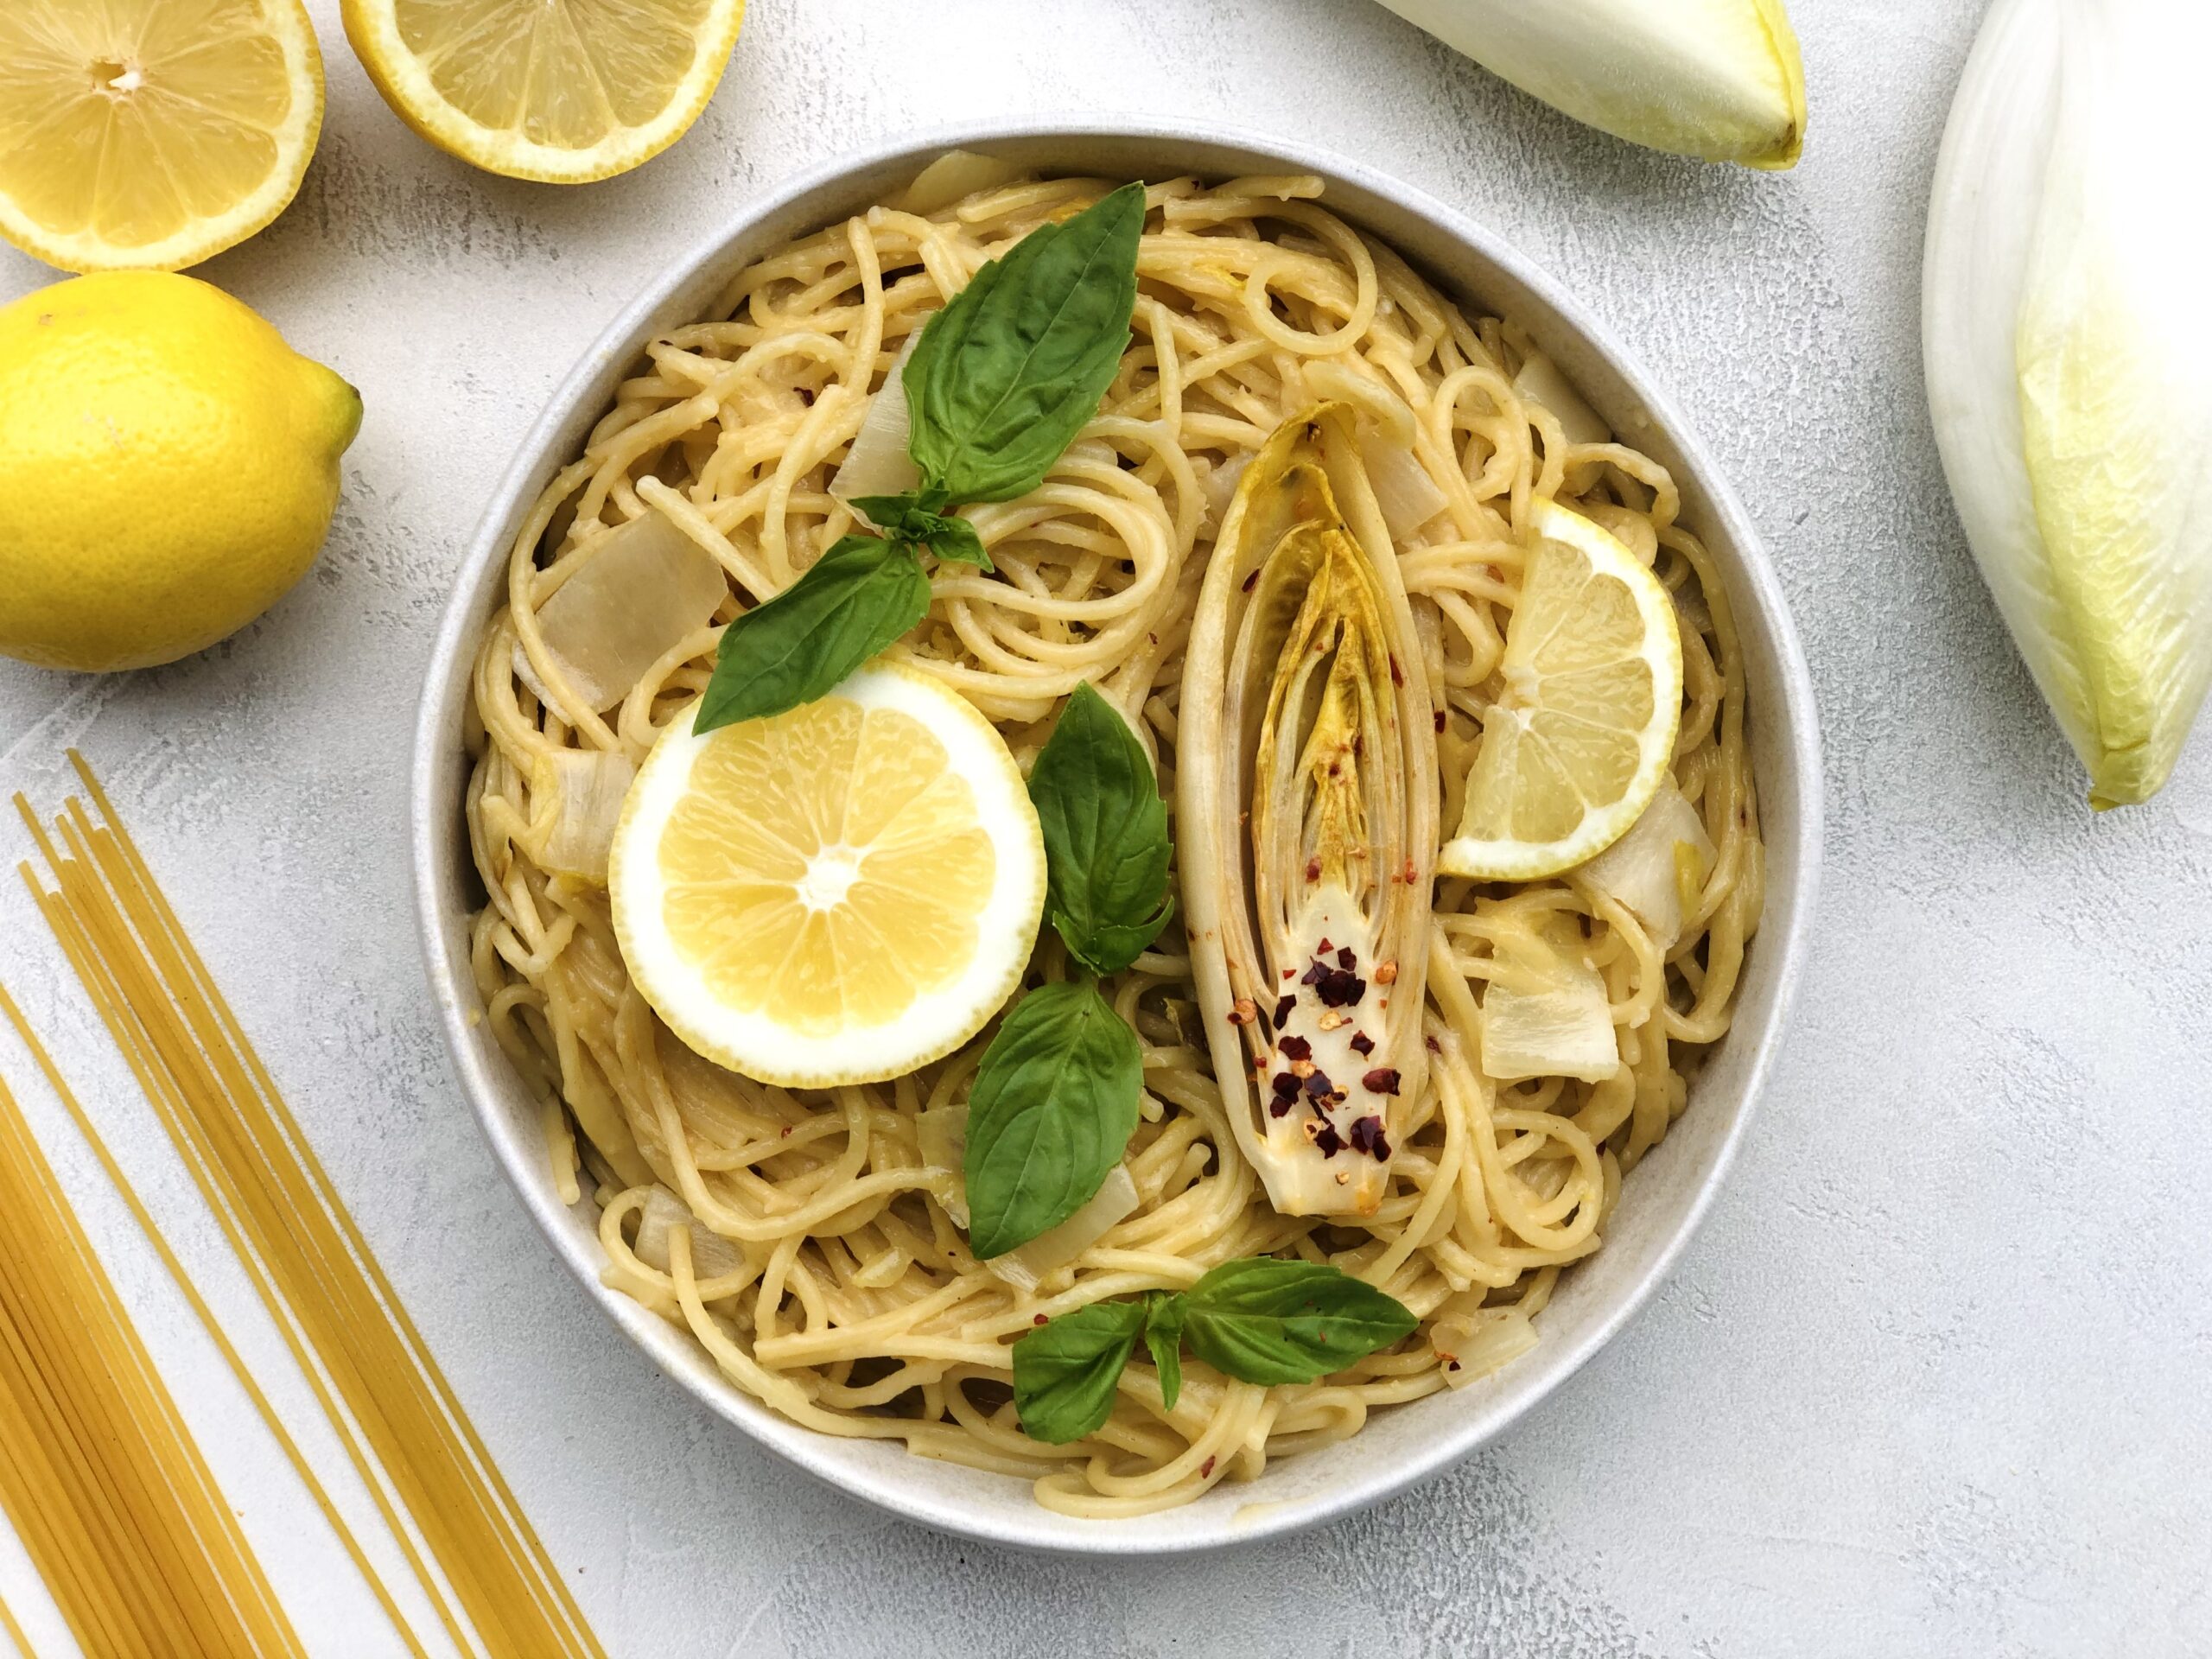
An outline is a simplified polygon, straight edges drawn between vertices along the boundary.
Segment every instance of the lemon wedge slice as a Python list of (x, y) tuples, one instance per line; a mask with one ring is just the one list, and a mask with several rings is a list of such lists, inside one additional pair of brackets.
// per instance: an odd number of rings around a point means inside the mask
[(975, 1034), (1015, 990), (1035, 941), (1046, 886), (1040, 825), (1015, 762), (995, 728), (958, 694), (916, 670), (880, 663), (861, 669), (824, 698), (781, 715), (694, 734), (686, 715), (658, 741), (632, 787), (613, 836), (608, 877), (615, 931), (633, 982), (672, 1031), (697, 1053), (751, 1077), (786, 1087), (818, 1087), (893, 1078), (950, 1052)]
[(744, 0), (344, 0), (341, 14), (348, 39), (386, 102), (417, 133), (448, 153), (490, 171), (526, 180), (571, 183), (605, 178), (640, 165), (682, 136), (705, 107), (723, 71), (740, 30)]
[(69, 270), (175, 270), (200, 262), (261, 230), (295, 197), (317, 141), (324, 101), (323, 67), (302, 0), (8, 0), (0, 8), (0, 235), (37, 258)]
[(1681, 718), (1682, 664), (1676, 613), (1663, 586), (1619, 541), (1591, 520), (1552, 502), (1537, 502), (1532, 515), (1532, 543), (1500, 664), (1503, 690), (1484, 716), (1483, 736), (1468, 780), (1459, 832), (1439, 853), (1440, 873), (1493, 880), (1529, 880), (1559, 873), (1604, 851), (1634, 825), (1668, 775)]

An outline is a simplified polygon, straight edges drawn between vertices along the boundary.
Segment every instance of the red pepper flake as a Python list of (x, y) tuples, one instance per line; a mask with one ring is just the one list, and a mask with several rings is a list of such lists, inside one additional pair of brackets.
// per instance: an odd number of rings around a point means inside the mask
[(1210, 1478), (1215, 1467), (1217, 1459), (1215, 1456), (1210, 1455), (1202, 1464), (1200, 1472), (1202, 1478)]
[(1310, 1060), (1312, 1053), (1310, 1041), (1304, 1037), (1287, 1034), (1281, 1039), (1279, 1046), (1282, 1052), (1292, 1060)]
[(1040, 1326), (1048, 1323), (1048, 1317), (1043, 1313), (1039, 1313), (1033, 1316), (1033, 1325)]
[(1379, 1162), (1389, 1159), (1391, 1150), (1384, 1131), (1383, 1122), (1380, 1116), (1370, 1115), (1355, 1121), (1350, 1131), (1349, 1141), (1353, 1149), (1374, 1156)]
[(1356, 969), (1357, 964), (1356, 953), (1351, 947), (1344, 947), (1337, 952), (1338, 966), (1347, 970)]
[(1332, 947), (1329, 939), (1325, 937), (1318, 943), (1315, 953), (1317, 957), (1327, 955)]
[(1393, 653), (1389, 659), (1389, 666), (1393, 686), (1402, 687), (1405, 681), (1398, 661)]
[(1454, 1358), (1448, 1361), (1448, 1369), (1456, 1372), (1461, 1369), (1460, 1362)]
[(1313, 1143), (1325, 1159), (1332, 1157), (1344, 1147), (1343, 1139), (1333, 1125), (1323, 1125), (1314, 1135)]
[(1420, 879), (1414, 861), (1410, 856), (1405, 860), (1401, 879), (1406, 885), (1413, 885)]
[(1321, 873), (1320, 861), (1317, 857), (1309, 858), (1305, 869), (1306, 879), (1309, 881), (1318, 881)]
[(1306, 1093), (1312, 1096), (1324, 1096), (1332, 1092), (1334, 1086), (1325, 1073), (1315, 1071), (1304, 1077), (1303, 1085)]
[(1230, 1022), (1233, 1025), (1244, 1025), (1253, 1020), (1257, 1012), (1255, 1003), (1251, 998), (1241, 997), (1236, 999), (1228, 1017)]
[[(1294, 1007), (1296, 1000), (1294, 994), (1286, 993), (1279, 999), (1274, 1016), (1274, 1022), (1279, 1027), (1285, 1022)], [(1285, 976), (1288, 977), (1292, 970), (1285, 969)]]
[(1427, 1035), (1424, 1039), (1426, 1046), (1430, 1052), (1440, 1054), (1441, 1051), (1440, 1045), (1436, 1038), (1433, 1035)]
[(1281, 972), (1281, 977), (1287, 981), (1294, 977), (1296, 970), (1293, 968), (1285, 968)]
[(1354, 1052), (1363, 1058), (1372, 1053), (1375, 1046), (1372, 1040), (1363, 1033), (1355, 1033), (1350, 1042), (1350, 1046)]
[(1376, 984), (1385, 986), (1394, 984), (1398, 976), (1398, 964), (1394, 958), (1377, 964), (1374, 970), (1374, 978)]
[(1401, 1083), (1400, 1072), (1396, 1069), (1385, 1067), (1370, 1070), (1363, 1075), (1363, 1085), (1369, 1092), (1395, 1096), (1399, 1093)]
[(1311, 1077), (1315, 1074), (1316, 1068), (1314, 1064), (1309, 1058), (1290, 1060), (1288, 1068), (1291, 1075), (1300, 1079)]
[(779, 1129), (779, 1138), (787, 1137), (792, 1133), (794, 1126), (785, 1125)]
[(1323, 969), (1319, 979), (1313, 982), (1320, 1001), (1329, 1007), (1345, 1007), (1356, 1003), (1364, 996), (1366, 982), (1347, 969)]

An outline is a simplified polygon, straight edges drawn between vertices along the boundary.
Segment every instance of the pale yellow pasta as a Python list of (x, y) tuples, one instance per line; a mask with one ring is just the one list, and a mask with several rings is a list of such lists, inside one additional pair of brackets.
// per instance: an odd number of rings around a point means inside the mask
[[(1369, 1411), (1443, 1389), (1452, 1359), (1428, 1339), (1447, 1303), (1462, 1331), (1487, 1306), (1539, 1313), (1562, 1267), (1596, 1251), (1623, 1179), (1683, 1109), (1698, 1049), (1719, 1039), (1762, 894), (1756, 798), (1745, 750), (1744, 670), (1725, 594), (1662, 467), (1620, 444), (1575, 445), (1513, 382), (1531, 347), (1511, 323), (1466, 315), (1396, 256), (1329, 213), (1313, 178), (1154, 183), (1131, 342), (1100, 414), (1032, 496), (970, 512), (998, 569), (938, 566), (930, 617), (893, 654), (944, 679), (995, 721), (1026, 766), (1065, 696), (1088, 679), (1132, 719), (1173, 802), (1182, 647), (1232, 469), (1316, 396), (1305, 371), (1321, 360), (1390, 391), (1413, 411), (1412, 449), (1446, 507), (1399, 543), (1441, 713), (1442, 822), (1452, 824), (1518, 586), (1529, 503), (1554, 496), (1600, 520), (1649, 562), (1682, 602), (1687, 697), (1675, 777), (1718, 848), (1676, 941), (1662, 952), (1624, 908), (1570, 877), (1512, 888), (1441, 881), (1426, 1030), (1437, 1055), (1422, 1096), (1401, 1104), (1391, 1193), (1360, 1223), (1280, 1217), (1237, 1153), (1212, 1076), (1178, 930), (1105, 988), (1143, 1041), (1146, 1092), (1129, 1160), (1140, 1207), (1028, 1294), (974, 1261), (953, 1216), (957, 1175), (925, 1164), (915, 1122), (924, 1109), (964, 1100), (983, 1039), (914, 1077), (804, 1095), (723, 1072), (684, 1050), (652, 1016), (623, 971), (603, 890), (534, 861), (531, 783), (548, 747), (620, 749), (636, 760), (707, 683), (716, 631), (683, 642), (613, 709), (584, 709), (543, 659), (533, 614), (602, 531), (654, 506), (718, 561), (731, 582), (717, 624), (783, 588), (855, 523), (826, 486), (900, 347), (986, 258), (1109, 188), (1107, 180), (1034, 180), (980, 192), (925, 219), (881, 207), (807, 238), (737, 273), (713, 315), (658, 339), (574, 462), (550, 483), (512, 550), (508, 603), (486, 632), (474, 683), (480, 734), (465, 810), (486, 902), (474, 925), (474, 966), (492, 1030), (547, 1106), (556, 1169), (603, 1207), (610, 1281), (691, 1330), (736, 1386), (822, 1433), (899, 1440), (917, 1452), (1031, 1479), (1041, 1502), (1068, 1513), (1114, 1517), (1166, 1508), (1357, 1431)], [(1192, 1363), (1173, 1411), (1147, 1363), (1130, 1364), (1107, 1425), (1070, 1447), (1026, 1439), (1009, 1404), (1009, 1344), (1039, 1321), (1097, 1300), (1189, 1284), (1216, 1262), (1289, 1251), (1367, 1276), (1423, 1318), (1421, 1333), (1314, 1385), (1256, 1389)], [(1623, 1065), (1612, 1081), (1492, 1083), (1480, 1070), (1481, 998), (1502, 947), (1564, 919), (1605, 982)], [(698, 1277), (693, 1235), (677, 1225), (658, 1265), (634, 1250), (644, 1187), (664, 1185), (745, 1265)], [(1047, 929), (1033, 973), (1061, 977), (1064, 958)]]

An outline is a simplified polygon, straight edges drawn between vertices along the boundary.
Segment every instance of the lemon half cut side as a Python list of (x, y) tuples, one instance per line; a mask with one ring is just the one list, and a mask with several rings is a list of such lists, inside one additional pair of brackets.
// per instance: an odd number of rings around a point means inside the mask
[(0, 235), (39, 259), (72, 271), (179, 269), (201, 262), (267, 226), (296, 195), (317, 141), (325, 98), (321, 60), (302, 0), (5, 0), (0, 6)]
[(490, 171), (529, 181), (573, 183), (604, 179), (642, 164), (683, 135), (709, 102), (737, 39), (744, 0), (344, 0), (341, 15), (347, 37), (386, 103), (417, 133), (448, 153)]
[(895, 1078), (949, 1053), (976, 1034), (1016, 989), (1033, 949), (1044, 905), (1046, 866), (1041, 832), (1017, 765), (995, 728), (957, 693), (918, 670), (879, 662), (859, 671), (825, 697), (784, 714), (695, 734), (688, 712), (658, 741), (626, 799), (611, 849), (609, 882), (615, 933), (634, 983), (667, 1026), (692, 1050), (728, 1068), (781, 1087), (821, 1087)]
[(1623, 543), (1592, 520), (1550, 501), (1538, 501), (1532, 511), (1530, 550), (1499, 666), (1504, 689), (1484, 716), (1483, 736), (1468, 777), (1463, 823), (1439, 853), (1439, 872), (1490, 880), (1531, 880), (1569, 868), (1603, 851), (1626, 833), (1649, 804), (1668, 773), (1681, 721), (1683, 670), (1676, 611), (1663, 585)]

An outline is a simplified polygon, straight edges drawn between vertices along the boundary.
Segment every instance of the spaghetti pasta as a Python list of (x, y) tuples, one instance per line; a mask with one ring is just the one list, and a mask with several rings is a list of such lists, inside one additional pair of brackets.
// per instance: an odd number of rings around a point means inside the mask
[[(1369, 1412), (1462, 1382), (1524, 1350), (1562, 1268), (1596, 1250), (1624, 1179), (1684, 1108), (1699, 1052), (1720, 1038), (1761, 903), (1763, 868), (1740, 653), (1725, 591), (1663, 467), (1604, 432), (1514, 324), (1466, 315), (1395, 253), (1327, 212), (1314, 178), (1152, 184), (1132, 340), (1099, 414), (1031, 495), (968, 512), (997, 569), (938, 564), (928, 619), (891, 654), (957, 689), (996, 722), (1026, 766), (1074, 686), (1093, 683), (1138, 730), (1173, 800), (1183, 650), (1214, 533), (1241, 468), (1280, 423), (1325, 397), (1359, 410), (1439, 711), (1440, 819), (1453, 823), (1518, 591), (1532, 503), (1557, 499), (1599, 523), (1661, 575), (1681, 613), (1687, 693), (1672, 779), (1713, 846), (1669, 939), (1580, 872), (1529, 884), (1437, 883), (1424, 1027), (1429, 1078), (1403, 1110), (1388, 1193), (1362, 1218), (1280, 1216), (1236, 1147), (1198, 1025), (1188, 957), (1166, 937), (1103, 988), (1144, 1044), (1143, 1120), (1128, 1153), (1139, 1205), (1073, 1261), (1025, 1289), (966, 1250), (957, 1173), (931, 1163), (918, 1122), (966, 1096), (983, 1041), (895, 1081), (811, 1093), (776, 1089), (711, 1066), (669, 1035), (630, 983), (599, 883), (544, 861), (563, 804), (541, 786), (563, 754), (643, 757), (707, 684), (718, 626), (677, 639), (613, 707), (592, 707), (546, 643), (540, 616), (613, 528), (657, 511), (720, 566), (728, 581), (714, 625), (779, 592), (856, 522), (829, 486), (906, 344), (985, 260), (1101, 194), (1099, 180), (997, 183), (925, 214), (879, 206), (740, 270), (709, 316), (657, 338), (578, 457), (549, 483), (512, 550), (507, 602), (486, 630), (474, 670), (475, 761), (463, 809), (486, 901), (474, 925), (473, 963), (492, 1031), (542, 1103), (557, 1177), (572, 1202), (589, 1179), (613, 1284), (690, 1329), (738, 1388), (823, 1433), (899, 1440), (914, 1452), (1032, 1479), (1040, 1502), (1069, 1513), (1112, 1517), (1157, 1510), (1357, 1430)], [(1316, 1384), (1255, 1388), (1193, 1363), (1173, 1410), (1147, 1366), (1131, 1364), (1106, 1426), (1068, 1448), (1025, 1437), (1008, 1403), (1009, 1344), (1037, 1323), (1098, 1300), (1187, 1286), (1224, 1260), (1281, 1251), (1335, 1264), (1388, 1291), (1422, 1319), (1422, 1333)], [(1566, 931), (1594, 974), (1621, 1063), (1610, 1078), (1494, 1080), (1481, 1067), (1484, 994), (1522, 944)], [(640, 1218), (673, 1197), (690, 1215), (641, 1252)], [(1065, 977), (1065, 955), (1047, 931), (1032, 977)]]
[[(464, 1651), (519, 1659), (602, 1654), (588, 1625), (99, 784), (79, 755), (71, 754), (93, 809), (72, 798), (49, 834), (18, 796), (52, 887), (22, 868), (41, 911), (292, 1352), (449, 1637)], [(164, 1652), (233, 1650), (219, 1645)]]
[[(188, 1427), (5, 1083), (0, 1079), (0, 1502), (80, 1646), (88, 1653), (158, 1659), (177, 1655), (307, 1656)], [(22, 1651), (29, 1646), (10, 1615), (6, 1628)]]

